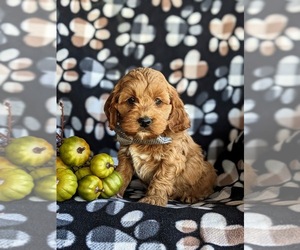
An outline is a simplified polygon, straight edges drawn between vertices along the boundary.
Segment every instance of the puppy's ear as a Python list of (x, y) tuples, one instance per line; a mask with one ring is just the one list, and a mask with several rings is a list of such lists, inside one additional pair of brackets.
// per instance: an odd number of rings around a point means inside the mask
[(118, 92), (116, 86), (115, 88), (111, 93), (105, 103), (104, 107), (104, 111), (107, 117), (109, 125), (109, 129), (114, 130), (116, 125), (117, 125), (118, 113), (116, 106), (118, 98)]
[(184, 104), (180, 98), (176, 90), (173, 86), (169, 85), (169, 92), (171, 99), (172, 109), (171, 113), (169, 117), (169, 129), (173, 132), (178, 132), (183, 131), (190, 127), (190, 121), (188, 115), (185, 110), (184, 108)]

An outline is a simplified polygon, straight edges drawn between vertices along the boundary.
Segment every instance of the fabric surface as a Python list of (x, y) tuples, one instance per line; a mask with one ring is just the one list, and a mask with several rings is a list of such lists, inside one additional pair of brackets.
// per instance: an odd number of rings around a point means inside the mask
[(141, 66), (151, 67), (161, 71), (169, 82), (176, 88), (185, 103), (185, 107), (190, 116), (192, 125), (189, 131), (193, 137), (205, 150), (209, 151), (209, 160), (214, 161), (219, 152), (234, 138), (243, 127), (241, 110), (243, 102), (243, 12), (237, 2), (231, 0), (228, 4), (191, 1), (170, 1), (172, 8), (166, 9), (166, 2), (146, 1), (88, 1), (79, 3), (75, 1), (64, 1), (58, 2), (58, 13), (57, 30), (58, 34), (57, 51), (57, 77), (58, 81), (57, 90), (57, 99), (64, 102), (66, 123), (65, 130), (65, 137), (75, 134), (84, 137), (90, 143), (94, 153), (105, 152), (115, 157), (119, 146), (112, 138), (114, 133), (108, 129), (103, 107), (105, 101), (116, 82), (130, 69)]
[[(238, 0), (226, 1), (214, 0), (119, 0), (63, 0), (59, 1), (49, 0), (2, 0), (0, 7), (0, 132), (6, 131), (7, 112), (2, 102), (9, 100), (13, 105), (14, 128), (12, 134), (16, 137), (29, 134), (43, 137), (54, 143), (56, 100), (64, 100), (66, 119), (66, 136), (77, 134), (86, 138), (96, 152), (107, 152), (116, 157), (118, 146), (112, 139), (113, 133), (107, 129), (107, 120), (101, 108), (116, 81), (128, 70), (137, 66), (148, 66), (161, 70), (181, 95), (192, 120), (190, 132), (195, 140), (206, 150), (208, 158), (219, 171), (218, 186), (211, 199), (191, 207), (171, 201), (165, 209), (135, 203), (145, 193), (139, 182), (134, 180), (124, 199), (99, 200), (89, 203), (83, 201), (76, 197), (72, 200), (57, 204), (44, 201), (31, 196), (21, 201), (0, 204), (0, 248), (25, 249), (53, 249), (57, 248), (83, 249), (89, 246), (113, 247), (136, 246), (141, 249), (184, 249), (216, 249), (220, 248), (235, 249), (242, 248), (240, 237), (244, 217), (245, 249), (299, 249), (299, 90), (299, 20), (300, 5), (298, 0)], [(245, 160), (256, 172), (257, 182), (246, 197), (244, 208), (241, 201), (243, 197), (242, 186), (252, 181), (249, 173), (242, 171), (242, 157), (231, 150), (234, 141), (244, 128), (245, 134)], [(58, 225), (56, 243), (56, 216)], [(244, 71), (247, 84), (244, 88)]]
[[(299, 216), (299, 136), (300, 125), (299, 120), (299, 55), (300, 51), (299, 2), (291, 0), (285, 1), (276, 0), (272, 1), (260, 1), (247, 1), (245, 5), (245, 20), (244, 24), (245, 32), (245, 69), (245, 78), (249, 84), (245, 84), (244, 118), (245, 122), (245, 162), (256, 172), (255, 185), (252, 190), (245, 198), (245, 247), (249, 249), (299, 249), (300, 243), (298, 236), (300, 223)], [(245, 170), (246, 181), (251, 182), (249, 171)]]
[[(37, 136), (46, 139), (55, 149), (56, 111), (56, 85), (55, 81), (56, 61), (56, 4), (54, 0), (38, 1), (25, 0), (19, 1), (1, 0), (0, 5), (0, 133), (6, 135), (8, 122), (12, 122), (11, 138), (16, 138), (27, 135)], [(22, 250), (45, 249), (56, 249), (56, 203), (43, 200), (33, 196), (29, 196), (21, 200), (9, 202), (0, 202), (0, 249), (18, 249)], [(0, 155), (3, 156), (3, 146), (6, 142), (0, 135)], [(11, 107), (12, 119), (8, 120), (8, 110), (5, 103), (9, 103)]]
[(133, 179), (123, 198), (98, 199), (88, 203), (76, 195), (73, 200), (58, 203), (57, 224), (57, 249), (73, 249), (77, 247), (93, 249), (224, 249), (243, 249), (244, 244), (243, 183), (243, 159), (241, 158), (243, 150), (243, 133), (239, 138), (220, 156), (217, 163), (218, 168), (218, 185), (215, 193), (205, 200), (192, 205), (184, 204), (177, 201), (169, 201), (166, 208), (136, 202), (145, 195), (145, 186), (137, 179)]
[[(88, 203), (76, 196), (73, 200), (58, 203), (58, 220), (57, 243), (58, 248), (72, 249), (77, 246), (99, 249), (216, 249), (224, 247), (230, 249), (243, 249), (243, 184), (241, 180), (243, 169), (243, 135), (237, 137), (243, 128), (242, 118), (243, 90), (243, 12), (239, 2), (231, 1), (225, 4), (219, 1), (118, 1), (62, 1), (58, 3), (58, 31), (57, 60), (59, 70), (57, 90), (58, 100), (64, 101), (66, 118), (65, 137), (75, 134), (83, 137), (89, 142), (94, 153), (105, 152), (116, 158), (119, 145), (113, 139), (114, 133), (109, 130), (103, 108), (104, 102), (118, 79), (130, 69), (140, 66), (151, 67), (161, 71), (178, 92), (183, 100), (192, 124), (189, 132), (206, 152), (207, 157), (217, 167), (219, 176), (216, 191), (208, 200), (189, 206), (172, 200), (166, 208), (157, 207), (136, 203), (145, 193), (145, 188), (136, 178), (132, 181), (123, 199), (96, 200)], [(228, 142), (233, 142), (227, 150)]]
[(299, 162), (300, 158), (297, 152), (293, 153), (295, 148), (299, 148), (300, 142), (300, 135), (299, 131), (293, 134), (282, 143), (278, 145), (259, 157), (253, 164), (257, 174), (256, 185), (252, 190), (245, 198), (245, 242), (246, 246), (256, 249), (264, 248), (277, 249), (298, 249), (300, 242), (298, 235), (300, 231), (299, 215), (300, 211), (299, 194), (299, 174), (300, 166)]

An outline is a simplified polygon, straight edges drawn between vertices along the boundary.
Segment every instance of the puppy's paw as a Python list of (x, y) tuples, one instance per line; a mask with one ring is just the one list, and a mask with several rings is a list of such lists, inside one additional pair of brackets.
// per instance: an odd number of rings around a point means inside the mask
[(179, 200), (184, 203), (191, 204), (195, 203), (201, 200), (203, 200), (203, 198), (198, 198), (191, 196), (186, 196), (188, 197), (184, 197)]
[(121, 187), (121, 188), (118, 193), (117, 195), (119, 198), (123, 198), (124, 197), (124, 193), (125, 193), (127, 187), (123, 187), (125, 186)]
[(124, 198), (122, 197), (124, 196), (119, 193), (116, 194), (117, 198)]
[(166, 206), (168, 201), (168, 200), (158, 196), (147, 196), (139, 200), (139, 202), (145, 203), (158, 206)]

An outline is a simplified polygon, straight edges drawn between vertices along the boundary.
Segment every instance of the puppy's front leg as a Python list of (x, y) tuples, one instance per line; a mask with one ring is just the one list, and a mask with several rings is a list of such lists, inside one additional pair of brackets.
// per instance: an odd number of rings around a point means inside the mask
[(168, 198), (172, 195), (173, 191), (174, 180), (176, 175), (176, 166), (163, 162), (157, 171), (154, 175), (152, 180), (149, 185), (148, 190), (145, 197), (139, 200), (139, 202), (141, 202), (159, 206), (166, 206), (168, 202)]
[(119, 163), (117, 169), (116, 167), (116, 171), (118, 171), (122, 177), (123, 181), (123, 184), (121, 188), (118, 193), (119, 196), (123, 197), (124, 193), (130, 182), (134, 173), (134, 170), (131, 161), (127, 155), (126, 154), (126, 150), (121, 148), (118, 154), (118, 159)]

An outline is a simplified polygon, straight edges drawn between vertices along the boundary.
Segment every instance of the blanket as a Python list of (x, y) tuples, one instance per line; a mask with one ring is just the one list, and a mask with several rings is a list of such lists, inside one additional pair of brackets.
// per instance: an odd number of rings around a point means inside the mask
[(208, 199), (191, 205), (181, 203), (177, 201), (169, 201), (166, 208), (136, 202), (145, 195), (145, 186), (135, 177), (126, 191), (123, 199), (118, 198), (102, 199), (87, 202), (76, 196), (71, 200), (58, 203), (57, 226), (57, 247), (67, 249), (98, 249), (224, 249), (243, 249), (244, 238), (243, 189), (243, 158), (243, 132), (216, 161), (215, 167), (218, 171), (218, 178), (216, 190)]

